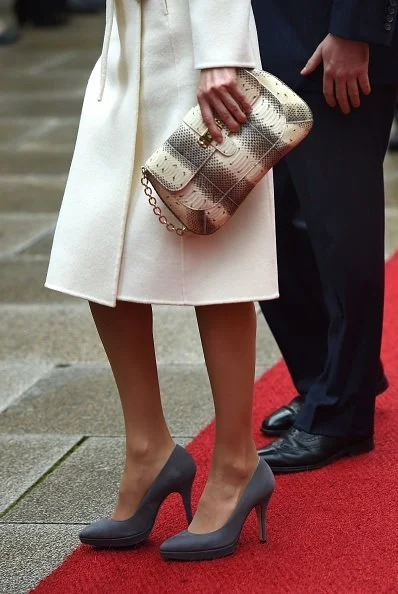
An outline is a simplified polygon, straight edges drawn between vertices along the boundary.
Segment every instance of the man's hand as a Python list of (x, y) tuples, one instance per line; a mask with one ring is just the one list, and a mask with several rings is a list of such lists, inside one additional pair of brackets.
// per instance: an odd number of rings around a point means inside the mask
[(237, 75), (236, 68), (210, 68), (201, 71), (199, 86), (197, 94), (198, 99), (201, 109), (203, 119), (207, 126), (212, 137), (218, 142), (222, 142), (223, 136), (214, 119), (216, 113), (222, 122), (233, 132), (237, 132), (242, 124), (246, 122), (246, 114), (251, 111), (251, 106), (249, 100), (237, 84)]
[(338, 104), (344, 114), (349, 114), (352, 107), (356, 108), (360, 107), (360, 90), (366, 95), (372, 93), (368, 75), (369, 67), (369, 44), (365, 42), (349, 40), (329, 34), (317, 48), (315, 52), (301, 72), (302, 75), (306, 76), (312, 73), (323, 63), (324, 67), (324, 75), (323, 92), (329, 106), (334, 108)]

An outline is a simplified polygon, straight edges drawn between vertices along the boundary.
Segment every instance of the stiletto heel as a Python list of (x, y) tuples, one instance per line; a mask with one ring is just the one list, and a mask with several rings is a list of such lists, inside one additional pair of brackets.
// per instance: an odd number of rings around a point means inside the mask
[(132, 517), (122, 521), (107, 519), (97, 521), (84, 529), (79, 536), (81, 542), (98, 547), (117, 548), (134, 546), (143, 542), (149, 537), (153, 527), (159, 510), (162, 504), (171, 493), (180, 493), (183, 499), (188, 521), (192, 515), (190, 498), (192, 485), (196, 472), (196, 465), (191, 455), (181, 446), (176, 445), (167, 462), (144, 496), (136, 512)]
[(259, 534), (260, 542), (265, 543), (266, 541), (266, 512), (267, 508), (270, 498), (266, 498), (268, 499), (264, 502), (260, 503), (256, 506), (257, 520), (258, 518)]
[(180, 491), (180, 493), (183, 503), (186, 515), (188, 526), (192, 521), (193, 517), (192, 508), (192, 504), (191, 500), (192, 490), (193, 479), (185, 485)]
[(165, 559), (184, 560), (200, 560), (220, 558), (232, 554), (236, 549), (242, 529), (247, 517), (252, 509), (256, 508), (259, 517), (260, 535), (260, 540), (265, 543), (266, 535), (265, 516), (268, 503), (274, 490), (275, 482), (271, 469), (264, 461), (260, 460), (254, 474), (244, 490), (235, 510), (225, 525), (221, 528), (210, 533), (198, 534), (186, 530), (167, 540), (160, 547), (161, 554)]

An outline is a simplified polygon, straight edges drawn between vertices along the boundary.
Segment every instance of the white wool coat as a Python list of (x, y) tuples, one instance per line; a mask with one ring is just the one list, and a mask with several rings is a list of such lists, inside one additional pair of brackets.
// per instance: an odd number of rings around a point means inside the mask
[(226, 226), (208, 238), (188, 235), (181, 238), (167, 232), (158, 222), (147, 203), (140, 184), (140, 167), (174, 130), (185, 114), (196, 102), (199, 69), (224, 66), (253, 67), (260, 65), (256, 31), (250, 0), (107, 0), (107, 23), (102, 57), (95, 66), (88, 83), (75, 151), (55, 234), (46, 284), (50, 288), (111, 306), (119, 299), (150, 303), (188, 304), (193, 305), (274, 298), (278, 295), (272, 178), (269, 174), (256, 188)]

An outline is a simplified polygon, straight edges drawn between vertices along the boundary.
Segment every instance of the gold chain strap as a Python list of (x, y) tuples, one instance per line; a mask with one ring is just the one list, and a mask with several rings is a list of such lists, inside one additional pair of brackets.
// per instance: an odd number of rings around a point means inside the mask
[(148, 179), (145, 168), (142, 168), (142, 175), (141, 182), (144, 188), (144, 192), (148, 199), (149, 203), (152, 208), (154, 213), (158, 218), (160, 223), (166, 226), (166, 228), (169, 232), (173, 232), (180, 236), (183, 236), (186, 230), (186, 227), (176, 228), (174, 224), (170, 223), (166, 217), (162, 214), (162, 210), (158, 205), (156, 198), (153, 194), (153, 191)]

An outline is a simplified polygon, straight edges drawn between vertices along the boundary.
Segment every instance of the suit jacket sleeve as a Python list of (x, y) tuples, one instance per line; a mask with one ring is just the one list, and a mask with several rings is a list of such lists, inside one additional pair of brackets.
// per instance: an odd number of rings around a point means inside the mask
[(329, 32), (345, 38), (389, 46), (392, 42), (397, 18), (398, 4), (398, 0), (333, 0), (332, 12)]
[(216, 67), (242, 67), (251, 68), (255, 67), (256, 63), (252, 45), (252, 23), (251, 0), (189, 0), (189, 4), (193, 41), (195, 68), (202, 69)]

